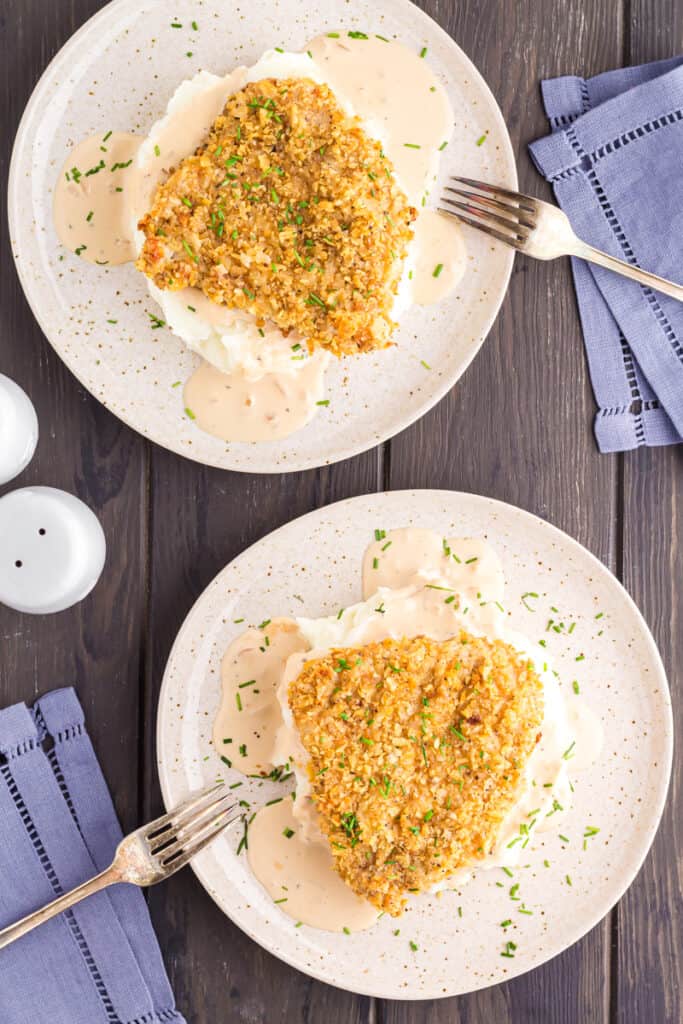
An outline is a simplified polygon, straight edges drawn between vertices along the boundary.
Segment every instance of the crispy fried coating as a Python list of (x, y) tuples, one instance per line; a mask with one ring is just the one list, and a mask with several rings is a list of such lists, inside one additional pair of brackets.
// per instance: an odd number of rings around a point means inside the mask
[(407, 893), (422, 891), (452, 875), (456, 869), (480, 862), (494, 845), (501, 823), (517, 798), (526, 762), (540, 736), (543, 713), (543, 686), (529, 661), (507, 644), (463, 633), (443, 643), (422, 637), (373, 643), (357, 648), (334, 649), (322, 659), (308, 661), (289, 689), (288, 700), (304, 747), (310, 757), (308, 769), (321, 828), (329, 840), (337, 871), (354, 891), (393, 916), (401, 912)]
[(394, 179), (393, 168), (376, 141), (367, 136), (359, 120), (346, 115), (328, 87), (307, 79), (265, 80), (250, 84), (229, 98), (222, 115), (215, 120), (206, 143), (180, 164), (157, 190), (151, 210), (139, 222), (145, 241), (136, 266), (161, 289), (199, 288), (214, 302), (253, 313), (261, 324), (270, 320), (286, 333), (298, 329), (312, 350), (321, 346), (340, 356), (388, 346), (394, 325), (391, 314), (416, 213)]

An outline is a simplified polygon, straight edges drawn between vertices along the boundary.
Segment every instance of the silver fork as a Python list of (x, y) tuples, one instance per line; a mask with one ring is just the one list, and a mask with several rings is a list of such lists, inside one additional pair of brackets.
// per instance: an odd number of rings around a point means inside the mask
[(241, 815), (233, 798), (225, 789), (225, 784), (221, 782), (190, 798), (171, 811), (123, 838), (117, 848), (112, 864), (101, 873), (0, 932), (0, 949), (8, 945), (34, 928), (76, 904), (86, 897), (115, 883), (124, 882), (146, 887), (166, 879), (184, 866)]
[(466, 186), (467, 190), (446, 186), (446, 192), (458, 196), (457, 201), (443, 195), (441, 201), (450, 208), (439, 207), (441, 212), (453, 216), (527, 255), (544, 260), (552, 259), (564, 255), (576, 256), (606, 268), (683, 302), (683, 286), (641, 269), (625, 261), (616, 258), (584, 242), (576, 236), (565, 213), (557, 207), (529, 196), (468, 178), (453, 176), (451, 180)]

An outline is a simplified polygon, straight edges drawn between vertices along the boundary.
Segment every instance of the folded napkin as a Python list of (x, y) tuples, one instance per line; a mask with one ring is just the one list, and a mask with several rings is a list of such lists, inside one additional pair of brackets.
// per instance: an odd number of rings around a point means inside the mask
[[(683, 284), (683, 56), (657, 63), (607, 72), (590, 79), (568, 76), (542, 82), (542, 95), (553, 133), (529, 145), (530, 153), (539, 170), (553, 186), (557, 200), (580, 238), (615, 256)], [(599, 449), (604, 452), (676, 443), (683, 439), (683, 304), (611, 272), (573, 258), (573, 272), (593, 388), (599, 409), (594, 426)]]
[[(107, 788), (85, 728), (83, 712), (73, 689), (61, 689), (40, 698), (31, 710), (21, 703), (0, 711), (0, 927), (6, 926), (106, 868), (122, 834)], [(91, 897), (0, 951), (0, 1022), (6, 1024), (183, 1024), (174, 1002), (144, 898), (137, 887), (120, 884)]]

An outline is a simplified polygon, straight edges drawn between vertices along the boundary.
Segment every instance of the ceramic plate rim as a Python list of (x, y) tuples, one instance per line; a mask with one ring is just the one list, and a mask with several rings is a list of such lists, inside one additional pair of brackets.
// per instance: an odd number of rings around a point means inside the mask
[(234, 565), (265, 542), (270, 542), (294, 523), (316, 518), (332, 510), (358, 502), (389, 496), (397, 499), (422, 495), (437, 501), (464, 499), (502, 510), (511, 510), (522, 519), (554, 534), (589, 561), (597, 574), (614, 586), (631, 611), (646, 643), (654, 675), (666, 698), (666, 722), (662, 723), (664, 741), (661, 761), (663, 769), (659, 776), (656, 799), (652, 803), (656, 811), (643, 835), (637, 857), (617, 885), (618, 893), (608, 907), (603, 906), (587, 920), (571, 929), (568, 941), (548, 955), (544, 954), (534, 965), (509, 974), (502, 981), (484, 983), (460, 992), (431, 994), (427, 996), (422, 992), (389, 995), (385, 992), (364, 984), (352, 987), (331, 981), (324, 971), (303, 966), (285, 950), (274, 950), (257, 938), (247, 926), (234, 920), (221, 904), (204, 875), (201, 863), (191, 862), (191, 866), (202, 886), (226, 916), (252, 940), (272, 955), (305, 974), (327, 984), (359, 995), (410, 1002), (426, 998), (433, 999), (449, 998), (505, 983), (532, 971), (558, 956), (589, 933), (623, 897), (639, 873), (650, 850), (661, 821), (669, 791), (673, 758), (674, 726), (670, 689), (664, 664), (650, 629), (634, 600), (623, 585), (604, 563), (572, 536), (546, 520), (511, 503), (483, 495), (445, 489), (416, 488), (391, 491), (370, 492), (331, 503), (292, 519), (257, 540), (242, 551), (217, 573), (194, 602), (185, 617), (171, 648), (164, 671), (157, 704), (156, 751), (157, 768), (164, 805), (168, 811), (170, 783), (166, 763), (162, 757), (165, 710), (170, 667), (202, 603)]
[[(50, 61), (36, 82), (20, 118), (11, 151), (7, 190), (7, 205), (10, 246), (15, 267), (24, 296), (45, 339), (56, 354), (85, 390), (129, 428), (152, 443), (199, 464), (228, 471), (262, 475), (295, 472), (331, 465), (372, 449), (396, 436), (420, 419), (443, 399), (465, 373), (485, 342), (501, 309), (510, 283), (515, 253), (510, 247), (505, 254), (506, 265), (497, 289), (490, 291), (489, 313), (484, 317), (482, 330), (456, 377), (448, 374), (414, 410), (397, 419), (395, 425), (357, 443), (346, 446), (342, 442), (330, 458), (314, 462), (304, 459), (300, 464), (294, 455), (291, 461), (278, 468), (259, 466), (234, 466), (216, 458), (201, 456), (172, 444), (169, 439), (161, 440), (148, 430), (133, 424), (127, 414), (110, 409), (107, 403), (92, 391), (78, 367), (78, 358), (64, 351), (51, 337), (48, 323), (31, 291), (29, 276), (18, 257), (15, 240), (17, 236), (19, 155), (35, 111), (50, 80), (68, 59), (84, 34), (92, 30), (94, 25), (110, 17), (126, 0), (111, 0), (92, 16), (71, 35)], [(409, 0), (392, 0), (438, 34), (446, 44), (455, 47), (462, 59), (470, 65), (472, 77), (490, 105), (490, 114), (499, 131), (502, 154), (511, 176), (510, 188), (518, 188), (517, 167), (509, 131), (498, 102), (484, 77), (472, 60), (453, 38), (435, 20)]]

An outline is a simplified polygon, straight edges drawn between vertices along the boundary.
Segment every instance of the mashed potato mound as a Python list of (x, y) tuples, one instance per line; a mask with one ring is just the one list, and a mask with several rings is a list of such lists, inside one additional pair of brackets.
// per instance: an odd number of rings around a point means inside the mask
[(307, 661), (298, 677), (289, 684), (288, 700), (303, 745), (309, 757), (308, 771), (321, 829), (328, 838), (338, 873), (356, 893), (393, 916), (401, 912), (407, 893), (420, 892), (446, 879), (460, 868), (477, 864), (492, 850), (505, 815), (512, 808), (523, 784), (525, 764), (539, 739), (544, 710), (542, 683), (528, 660), (507, 644), (463, 633), (442, 643), (420, 637), (371, 643), (362, 647), (335, 649), (320, 658)]
[(232, 95), (212, 128), (206, 144), (182, 162), (156, 191), (152, 209), (139, 221), (145, 240), (136, 266), (161, 289), (200, 288), (213, 302), (251, 312), (261, 324), (271, 321), (285, 333), (298, 329), (311, 350), (319, 346), (340, 355), (387, 347), (394, 324), (391, 314), (416, 213), (395, 181), (393, 169), (378, 143), (367, 135), (358, 119), (346, 115), (328, 87), (306, 79), (263, 79)]

